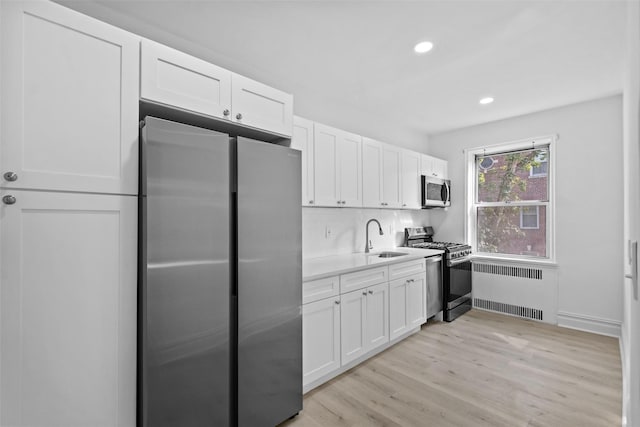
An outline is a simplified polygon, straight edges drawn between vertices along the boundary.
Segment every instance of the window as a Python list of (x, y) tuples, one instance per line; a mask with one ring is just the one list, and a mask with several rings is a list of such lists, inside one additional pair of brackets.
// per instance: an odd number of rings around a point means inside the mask
[(542, 177), (547, 176), (548, 165), (547, 156), (544, 154), (536, 156), (534, 160), (529, 171), (530, 173), (530, 177)]
[(553, 260), (553, 249), (552, 198), (553, 190), (552, 161), (553, 137), (546, 137), (467, 151), (468, 168), (467, 197), (469, 216), (467, 227), (468, 238), (477, 253), (485, 256)]
[(539, 229), (539, 206), (524, 206), (520, 208), (520, 229)]

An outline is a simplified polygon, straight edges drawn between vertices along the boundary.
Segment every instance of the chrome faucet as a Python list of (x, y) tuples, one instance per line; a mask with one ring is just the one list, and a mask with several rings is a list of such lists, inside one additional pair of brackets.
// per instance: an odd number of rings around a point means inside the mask
[(365, 249), (365, 253), (369, 253), (370, 251), (373, 247), (370, 240), (369, 239), (369, 224), (372, 222), (378, 223), (377, 224), (379, 228), (379, 234), (382, 235), (384, 234), (381, 226), (378, 220), (374, 219), (371, 219), (367, 222), (366, 227), (366, 236)]

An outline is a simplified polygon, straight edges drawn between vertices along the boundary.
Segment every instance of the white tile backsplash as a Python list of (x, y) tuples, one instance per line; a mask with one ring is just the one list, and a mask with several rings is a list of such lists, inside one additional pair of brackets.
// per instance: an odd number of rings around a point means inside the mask
[(419, 210), (363, 209), (351, 208), (320, 208), (302, 207), (303, 242), (303, 257), (312, 258), (344, 253), (363, 252), (365, 248), (365, 225), (369, 219), (374, 218), (379, 221), (385, 234), (380, 237), (376, 223), (372, 223), (369, 227), (369, 236), (375, 251), (376, 249), (400, 246), (404, 245), (404, 227), (429, 225), (429, 211)]

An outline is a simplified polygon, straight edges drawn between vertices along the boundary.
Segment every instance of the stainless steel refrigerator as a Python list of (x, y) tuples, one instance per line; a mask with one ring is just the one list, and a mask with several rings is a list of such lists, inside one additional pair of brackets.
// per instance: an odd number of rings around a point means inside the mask
[(301, 229), (300, 152), (285, 147), (247, 139), (147, 116), (141, 131), (140, 242), (138, 424), (145, 427), (234, 426), (274, 426), (302, 410)]

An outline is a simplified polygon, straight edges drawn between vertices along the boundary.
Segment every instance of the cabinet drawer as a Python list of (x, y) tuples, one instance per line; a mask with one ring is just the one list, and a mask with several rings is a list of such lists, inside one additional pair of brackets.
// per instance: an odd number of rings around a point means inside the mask
[(333, 276), (303, 283), (302, 298), (302, 303), (305, 304), (329, 297), (335, 296), (339, 294), (339, 276)]
[(378, 267), (346, 274), (340, 276), (340, 292), (344, 293), (370, 286), (385, 282), (388, 280), (388, 268), (386, 267)]
[(425, 271), (425, 262), (424, 258), (396, 264), (389, 265), (389, 280), (393, 280), (405, 276), (423, 272)]

